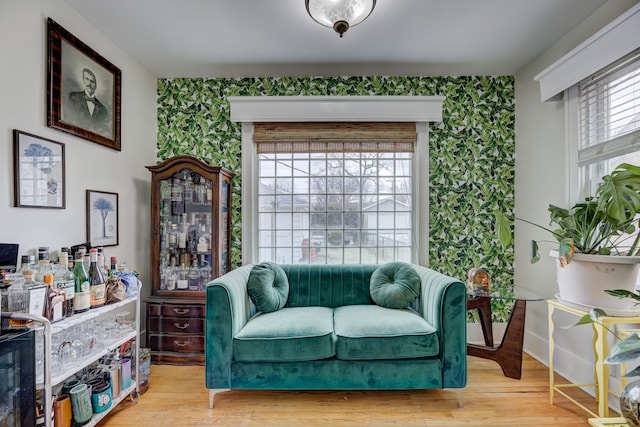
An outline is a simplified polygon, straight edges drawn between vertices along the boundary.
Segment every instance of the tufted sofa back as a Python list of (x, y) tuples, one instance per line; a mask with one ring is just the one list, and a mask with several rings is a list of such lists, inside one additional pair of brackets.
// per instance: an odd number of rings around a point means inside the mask
[(286, 264), (281, 265), (288, 277), (290, 289), (286, 307), (323, 306), (332, 308), (346, 305), (365, 304), (374, 304), (369, 291), (370, 277), (378, 266), (374, 265), (328, 265), (306, 264)]

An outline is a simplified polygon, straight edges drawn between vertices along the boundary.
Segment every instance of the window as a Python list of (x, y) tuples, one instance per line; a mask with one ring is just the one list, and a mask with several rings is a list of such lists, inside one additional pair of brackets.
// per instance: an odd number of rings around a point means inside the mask
[(258, 156), (258, 260), (286, 263), (356, 264), (396, 261), (412, 262), (412, 155), (416, 139), (416, 124), (407, 122), (387, 123), (302, 122), (298, 123), (256, 123), (254, 135)]
[[(410, 217), (396, 204), (396, 211), (386, 210), (370, 205), (369, 221), (374, 214), (378, 222), (388, 221), (392, 215), (398, 229), (410, 230), (410, 261), (428, 267), (429, 231), (429, 123), (442, 121), (443, 96), (230, 96), (231, 120), (242, 123), (242, 254), (243, 264), (261, 262), (259, 250), (261, 245), (259, 229), (260, 213), (259, 200), (262, 191), (259, 173), (261, 157), (266, 161), (271, 161), (274, 168), (288, 156), (291, 162), (308, 158), (309, 163), (322, 152), (326, 155), (326, 162), (351, 162), (356, 153), (384, 155), (380, 153), (410, 153), (395, 156), (394, 167), (398, 170), (397, 161), (403, 161), (405, 170), (410, 172)], [(280, 135), (272, 146), (278, 149), (261, 149), (269, 145), (260, 143), (260, 153), (256, 142), (262, 137), (260, 133), (268, 123), (319, 123), (326, 122), (348, 124), (356, 129), (354, 137), (358, 136), (357, 127), (364, 123), (375, 123), (379, 131), (381, 124), (385, 123), (390, 127), (402, 123), (407, 132), (403, 144), (411, 146), (411, 150), (398, 149), (400, 140), (373, 136), (366, 141), (359, 141), (360, 146), (357, 150), (345, 148), (345, 144), (336, 149), (336, 137), (331, 141), (321, 141), (323, 132), (309, 139), (299, 140), (294, 131)], [(349, 253), (351, 239), (344, 247), (344, 234), (354, 234), (353, 230), (360, 230), (365, 220), (363, 211), (356, 217), (353, 212), (343, 211), (341, 220), (343, 239), (343, 253)], [(311, 233), (311, 224), (320, 224), (309, 215), (309, 233), (306, 237), (311, 241), (312, 235), (319, 236), (314, 242), (314, 248), (319, 242), (320, 248), (329, 247), (329, 221), (325, 227), (328, 239), (323, 241), (324, 234)], [(303, 242), (294, 243), (293, 231), (289, 247), (291, 260), (295, 262), (303, 257)], [(294, 219), (303, 225), (304, 215), (295, 215), (292, 208), (291, 217), (292, 231), (294, 224)], [(373, 247), (372, 238), (362, 240), (358, 235), (359, 245), (366, 243)], [(386, 233), (383, 237), (398, 239), (400, 233)], [(390, 140), (396, 148), (392, 150), (382, 149)], [(343, 137), (348, 129), (341, 128), (335, 135)], [(411, 228), (400, 226), (403, 220), (411, 221)], [(326, 150), (319, 152), (313, 148), (323, 143)], [(293, 175), (296, 165), (292, 163), (290, 172), (293, 186)], [(381, 169), (377, 173), (381, 179), (388, 177)], [(316, 251), (316, 260), (325, 256), (321, 251)], [(400, 246), (394, 246), (394, 253), (401, 252)], [(341, 153), (345, 153), (343, 158), (332, 159)], [(309, 181), (313, 170), (310, 163)], [(356, 221), (361, 221), (359, 228), (355, 227)], [(294, 248), (299, 245), (299, 252), (294, 253)], [(335, 178), (329, 173), (326, 180)], [(410, 129), (411, 133), (410, 142), (407, 135)], [(273, 174), (275, 188), (276, 169)], [(275, 189), (271, 196), (278, 196)], [(267, 158), (270, 154), (276, 158)]]
[(618, 164), (625, 162), (640, 165), (640, 49), (636, 51), (578, 84), (578, 93), (579, 137), (577, 159), (578, 159), (580, 192), (582, 196), (593, 195), (603, 175), (610, 173)]
[(259, 153), (258, 240), (260, 261), (271, 261), (281, 263), (307, 263), (340, 264), (381, 263), (395, 260), (411, 262), (412, 232), (412, 152), (313, 152), (309, 153)]

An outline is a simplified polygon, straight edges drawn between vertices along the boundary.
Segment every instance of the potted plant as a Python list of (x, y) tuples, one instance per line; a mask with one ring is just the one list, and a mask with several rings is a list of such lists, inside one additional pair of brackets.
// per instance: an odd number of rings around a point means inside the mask
[[(610, 365), (617, 365), (624, 364), (638, 360), (640, 356), (640, 336), (635, 332), (622, 339), (612, 329), (606, 328), (618, 339), (603, 362)], [(630, 426), (636, 427), (640, 427), (640, 381), (636, 380), (628, 383), (620, 395), (620, 410), (622, 415)], [(573, 326), (588, 324), (599, 322), (600, 318), (608, 315), (605, 311), (599, 308), (592, 308), (589, 313), (578, 320)], [(630, 299), (635, 305), (640, 304), (640, 296), (632, 292), (619, 289), (614, 290), (606, 290), (605, 292), (613, 297), (617, 297), (621, 299)], [(640, 365), (624, 375), (625, 379), (640, 376)]]
[[(613, 310), (632, 310), (632, 303), (611, 297), (603, 301), (602, 291), (616, 286), (633, 292), (640, 264), (640, 234), (636, 232), (640, 210), (640, 167), (624, 163), (618, 166), (608, 175), (604, 176), (594, 196), (585, 198), (567, 209), (549, 204), (550, 225), (546, 227), (521, 218), (508, 216), (501, 212), (495, 212), (497, 236), (503, 245), (508, 245), (512, 242), (511, 223), (514, 219), (522, 221), (549, 232), (558, 244), (558, 248), (550, 253), (556, 259), (558, 283), (561, 299), (567, 302)], [(532, 264), (540, 259), (538, 241), (532, 241)], [(595, 288), (587, 283), (592, 282)]]

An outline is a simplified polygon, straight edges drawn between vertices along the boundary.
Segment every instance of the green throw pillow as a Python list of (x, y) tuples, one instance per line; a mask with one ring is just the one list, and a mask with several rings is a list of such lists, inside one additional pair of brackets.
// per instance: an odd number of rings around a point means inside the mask
[(252, 301), (258, 310), (265, 313), (277, 311), (284, 307), (287, 301), (289, 292), (289, 284), (288, 279), (283, 269), (279, 265), (269, 262), (264, 262), (253, 267), (249, 276), (247, 285), (248, 293)]
[(378, 267), (373, 273), (370, 280), (370, 293), (373, 300), (377, 305), (388, 308), (406, 308), (417, 298), (420, 292), (420, 277), (411, 265), (403, 262), (391, 262)]

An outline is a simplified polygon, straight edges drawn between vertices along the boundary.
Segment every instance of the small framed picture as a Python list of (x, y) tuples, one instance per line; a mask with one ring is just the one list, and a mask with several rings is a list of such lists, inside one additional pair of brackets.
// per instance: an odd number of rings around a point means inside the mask
[(114, 193), (92, 190), (86, 190), (86, 220), (87, 240), (92, 247), (101, 246), (115, 246), (119, 244), (118, 200), (118, 194)]
[(19, 207), (50, 208), (65, 209), (65, 145), (61, 143), (14, 129), (14, 206)]
[(47, 125), (74, 135), (119, 151), (121, 150), (121, 125), (120, 121), (121, 103), (121, 70), (55, 22), (49, 17), (48, 25)]

